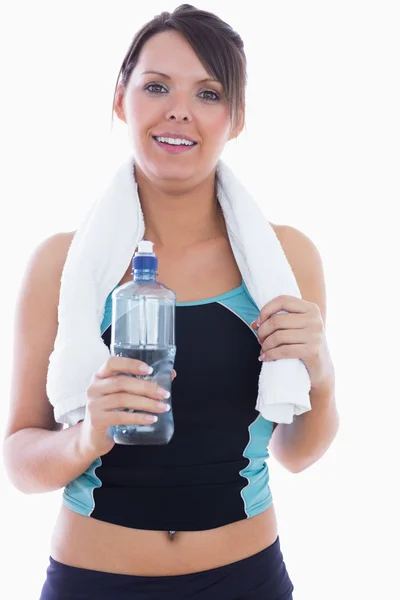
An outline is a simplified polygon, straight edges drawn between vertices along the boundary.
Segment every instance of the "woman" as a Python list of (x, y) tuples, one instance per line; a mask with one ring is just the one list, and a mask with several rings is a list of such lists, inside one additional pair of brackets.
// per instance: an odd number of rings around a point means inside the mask
[[(44, 242), (35, 252), (25, 276), (17, 312), (12, 404), (5, 442), (6, 465), (13, 484), (26, 494), (65, 488), (62, 505), (52, 538), (50, 562), (41, 600), (186, 598), (290, 600), (294, 589), (283, 561), (267, 469), (268, 444), (279, 462), (295, 474), (322, 457), (336, 434), (338, 423), (334, 394), (334, 372), (324, 336), (325, 296), (322, 268), (317, 250), (308, 238), (293, 228), (273, 225), (299, 284), (303, 299), (287, 296), (277, 297), (259, 312), (244, 285), (231, 248), (215, 192), (215, 167), (226, 143), (240, 134), (244, 124), (245, 59), (241, 37), (215, 15), (185, 5), (155, 18), (136, 35), (122, 65), (114, 99), (115, 114), (128, 125), (135, 162), (135, 172), (146, 224), (145, 238), (153, 240), (159, 261), (159, 279), (177, 293), (177, 352), (173, 390), (175, 433), (170, 443), (161, 447), (117, 446), (109, 436), (108, 427), (126, 421), (128, 414), (114, 411), (122, 406), (157, 414), (168, 409), (166, 394), (152, 383), (116, 373), (143, 374), (147, 366), (132, 359), (113, 357), (94, 375), (88, 391), (85, 419), (66, 430), (56, 423), (46, 393), (46, 373), (57, 330), (57, 312), (61, 274), (74, 233), (57, 234)], [(261, 361), (288, 357), (302, 358), (311, 378), (311, 410), (289, 425), (272, 423), (260, 418), (254, 407)], [(101, 334), (109, 345), (109, 317), (106, 309)], [(128, 413), (132, 423), (146, 423), (144, 413)], [(256, 460), (248, 460), (252, 443), (263, 449)], [(120, 285), (131, 279), (129, 264)]]

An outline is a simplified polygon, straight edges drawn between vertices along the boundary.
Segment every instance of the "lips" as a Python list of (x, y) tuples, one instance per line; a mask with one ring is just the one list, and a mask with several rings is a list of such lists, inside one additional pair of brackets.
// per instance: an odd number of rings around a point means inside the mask
[(163, 133), (158, 133), (153, 135), (152, 137), (155, 138), (164, 138), (181, 139), (186, 140), (190, 142), (194, 142), (196, 144), (198, 143), (194, 138), (186, 134), (185, 134), (178, 132), (161, 132)]
[(181, 146), (194, 148), (192, 147), (196, 146), (196, 142), (190, 141), (184, 138), (173, 138), (163, 137), (159, 136), (161, 137), (154, 137), (153, 139), (158, 143), (163, 144), (168, 146), (172, 146), (181, 147)]
[[(189, 153), (195, 149), (198, 143), (184, 144), (174, 144), (159, 140), (155, 137), (152, 137), (155, 143), (161, 150), (170, 154), (178, 154)], [(160, 138), (164, 140), (168, 138), (166, 138)], [(174, 138), (177, 139), (184, 139), (182, 138)]]

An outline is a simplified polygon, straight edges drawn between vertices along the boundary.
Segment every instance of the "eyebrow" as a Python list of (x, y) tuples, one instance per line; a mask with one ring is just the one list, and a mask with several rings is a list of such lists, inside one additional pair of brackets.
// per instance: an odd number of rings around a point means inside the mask
[[(158, 71), (148, 70), (143, 72), (142, 71), (142, 75), (151, 74), (157, 75), (167, 79), (171, 81), (171, 77), (164, 73)], [(221, 82), (217, 80), (208, 77), (203, 79), (196, 82), (196, 83), (200, 84), (208, 82), (212, 82), (220, 84)]]

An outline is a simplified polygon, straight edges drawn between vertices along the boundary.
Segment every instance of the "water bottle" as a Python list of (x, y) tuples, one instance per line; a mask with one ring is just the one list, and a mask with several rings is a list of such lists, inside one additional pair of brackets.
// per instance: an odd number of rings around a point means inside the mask
[[(172, 372), (176, 353), (175, 338), (175, 316), (176, 296), (174, 292), (156, 280), (158, 261), (153, 251), (153, 242), (144, 240), (139, 243), (138, 249), (132, 260), (132, 280), (114, 290), (112, 294), (112, 307), (111, 354), (140, 360), (153, 368), (153, 373), (139, 378), (153, 381), (171, 393)], [(167, 444), (171, 439), (174, 432), (174, 425), (172, 405), (172, 396), (166, 400), (171, 406), (171, 410), (164, 413), (157, 413), (158, 419), (155, 423), (146, 425), (118, 425), (110, 428), (112, 437), (116, 443), (130, 445), (156, 445)], [(120, 409), (134, 413), (134, 409)]]

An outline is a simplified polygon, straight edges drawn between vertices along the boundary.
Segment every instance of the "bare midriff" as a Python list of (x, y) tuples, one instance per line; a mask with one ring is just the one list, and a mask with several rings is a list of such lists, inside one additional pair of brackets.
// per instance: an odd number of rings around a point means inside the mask
[(201, 531), (180, 531), (172, 532), (135, 529), (119, 526), (81, 515), (62, 505), (53, 534), (50, 551), (52, 558), (59, 562), (76, 567), (113, 573), (144, 576), (182, 575), (220, 567), (254, 555), (274, 543), (277, 537), (277, 522), (273, 505), (263, 512), (253, 517), (213, 529)]

